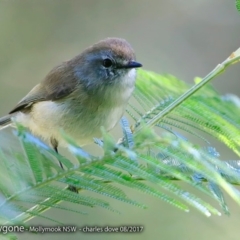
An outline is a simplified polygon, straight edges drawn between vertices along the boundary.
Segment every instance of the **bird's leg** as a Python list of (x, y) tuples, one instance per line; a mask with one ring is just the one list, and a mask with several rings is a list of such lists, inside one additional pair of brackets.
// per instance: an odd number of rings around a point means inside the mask
[[(50, 141), (53, 148), (58, 155), (58, 148), (57, 150), (58, 144), (58, 143), (56, 139), (52, 138), (51, 137)], [(68, 186), (68, 190), (70, 190), (70, 191), (78, 193), (78, 189), (74, 186), (70, 185)], [(60, 160), (59, 162), (60, 166), (63, 170), (64, 169), (62, 164)]]
[[(58, 144), (58, 143), (56, 139), (52, 138), (51, 137), (50, 141), (53, 148), (58, 155), (58, 148), (57, 150)], [(62, 164), (60, 160), (59, 162), (60, 166), (63, 170), (64, 169)]]

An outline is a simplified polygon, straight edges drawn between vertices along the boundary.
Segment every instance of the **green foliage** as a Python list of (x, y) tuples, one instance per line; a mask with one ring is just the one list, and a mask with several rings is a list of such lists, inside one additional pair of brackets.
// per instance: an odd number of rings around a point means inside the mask
[[(21, 126), (16, 123), (17, 130), (14, 130), (22, 147), (20, 151), (13, 148), (0, 150), (0, 168), (1, 174), (0, 189), (1, 193), (0, 212), (0, 224), (22, 224), (34, 217), (39, 217), (53, 221), (59, 222), (55, 219), (46, 218), (42, 213), (50, 208), (54, 208), (64, 211), (71, 211), (81, 214), (85, 214), (80, 206), (95, 207), (101, 207), (111, 211), (119, 211), (110, 206), (109, 202), (101, 199), (101, 195), (143, 208), (147, 207), (141, 200), (129, 198), (120, 187), (125, 186), (158, 198), (181, 210), (188, 212), (190, 206), (207, 216), (214, 214), (221, 215), (220, 211), (204, 200), (182, 188), (175, 180), (183, 181), (216, 200), (224, 213), (230, 214), (224, 198), (223, 190), (240, 205), (240, 192), (232, 184), (240, 184), (239, 161), (221, 161), (219, 152), (210, 144), (213, 137), (224, 144), (240, 157), (240, 118), (239, 99), (235, 96), (221, 96), (209, 85), (204, 87), (193, 96), (188, 98), (180, 105), (163, 117), (158, 120), (152, 129), (146, 126), (160, 112), (168, 107), (181, 95), (190, 88), (187, 84), (172, 76), (168, 75), (164, 76), (151, 72), (140, 70), (138, 74), (137, 84), (133, 99), (127, 108), (128, 118), (124, 117), (121, 121), (123, 136), (121, 143), (116, 143), (108, 133), (103, 130), (103, 141), (96, 139), (95, 141), (104, 152), (103, 157), (94, 157), (75, 144), (73, 140), (63, 134), (68, 144), (68, 148), (77, 161), (72, 161), (57, 153)], [(72, 192), (67, 189), (68, 184), (79, 188), (79, 193)], [(74, 208), (66, 208), (59, 202), (69, 202), (75, 204)], [(94, 192), (99, 198), (90, 196), (88, 192)], [(191, 140), (187, 140), (186, 134), (194, 136)], [(58, 160), (62, 162), (64, 170), (58, 165)], [(129, 125), (130, 118), (134, 122), (133, 127)]]
[(239, 12), (240, 12), (240, 0), (236, 0), (236, 7)]

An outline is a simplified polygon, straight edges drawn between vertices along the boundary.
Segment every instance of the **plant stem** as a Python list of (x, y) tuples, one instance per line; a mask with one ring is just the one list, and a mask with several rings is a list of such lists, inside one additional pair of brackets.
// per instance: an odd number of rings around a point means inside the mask
[[(240, 61), (240, 48), (233, 53), (224, 61), (222, 63), (217, 65), (213, 70), (202, 79), (202, 81), (192, 87), (186, 92), (183, 94), (167, 107), (162, 111), (158, 113), (155, 117), (148, 121), (144, 126), (144, 127), (151, 127), (156, 125), (160, 120), (171, 112), (178, 106), (182, 103), (197, 91), (200, 89), (218, 75), (225, 71), (228, 66), (238, 62)], [(143, 126), (139, 126), (141, 127), (137, 128), (135, 132), (136, 132), (140, 131), (143, 127)]]

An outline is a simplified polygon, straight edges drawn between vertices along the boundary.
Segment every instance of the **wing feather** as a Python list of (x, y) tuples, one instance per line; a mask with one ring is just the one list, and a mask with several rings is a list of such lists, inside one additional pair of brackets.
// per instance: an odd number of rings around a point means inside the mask
[(43, 81), (34, 87), (9, 113), (10, 114), (31, 107), (34, 103), (42, 101), (52, 100), (52, 101), (60, 99), (65, 97), (72, 93), (76, 89), (78, 82), (74, 74), (73, 68), (69, 64), (68, 62), (65, 62), (60, 65), (54, 68), (50, 72)]

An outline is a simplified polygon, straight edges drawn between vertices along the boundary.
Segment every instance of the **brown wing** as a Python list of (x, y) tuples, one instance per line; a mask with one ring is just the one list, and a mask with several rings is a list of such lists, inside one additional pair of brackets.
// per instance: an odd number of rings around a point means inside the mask
[(17, 111), (31, 107), (34, 103), (41, 101), (51, 100), (55, 100), (63, 98), (70, 94), (75, 90), (78, 83), (77, 79), (75, 78), (74, 73), (71, 66), (66, 62), (61, 65), (57, 67), (56, 67), (48, 74), (44, 80), (33, 88), (9, 113), (13, 113)]

